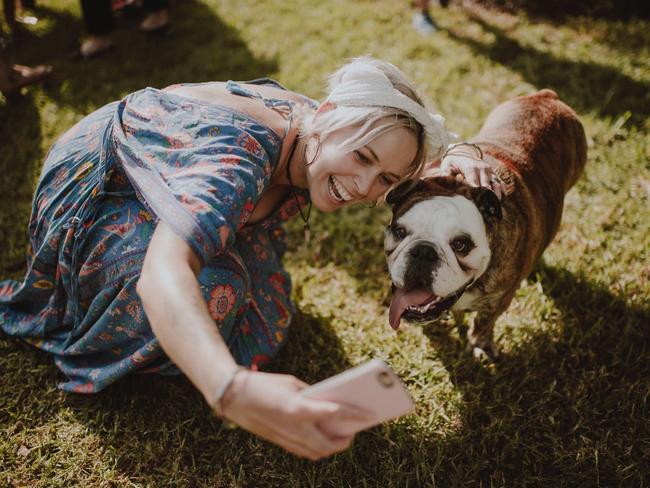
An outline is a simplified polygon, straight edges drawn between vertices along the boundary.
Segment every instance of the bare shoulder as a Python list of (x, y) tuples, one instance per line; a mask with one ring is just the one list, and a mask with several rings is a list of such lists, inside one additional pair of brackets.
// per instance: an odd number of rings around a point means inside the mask
[(212, 83), (190, 84), (185, 85), (181, 84), (173, 85), (164, 89), (164, 91), (173, 93), (178, 95), (185, 96), (202, 100), (210, 100), (222, 93), (226, 93), (225, 83), (219, 82), (210, 82)]
[[(176, 85), (171, 87), (166, 90), (179, 95), (219, 104), (232, 105), (246, 105), (251, 101), (255, 100), (233, 94), (226, 88), (226, 83), (222, 82), (211, 82), (191, 85)], [(242, 83), (241, 86), (253, 93), (257, 93), (267, 98), (284, 99), (297, 103), (305, 103), (305, 98), (303, 95), (269, 85), (260, 85), (246, 84)]]
[[(207, 103), (230, 107), (248, 114), (269, 127), (277, 134), (283, 134), (286, 127), (286, 115), (276, 110), (269, 108), (258, 99), (239, 95), (231, 93), (226, 87), (226, 83), (220, 82), (211, 82), (192, 85), (178, 85), (170, 87), (165, 90), (175, 94)], [(240, 84), (252, 93), (257, 93), (266, 98), (282, 99), (306, 105), (306, 99), (300, 94), (271, 86), (246, 84)]]

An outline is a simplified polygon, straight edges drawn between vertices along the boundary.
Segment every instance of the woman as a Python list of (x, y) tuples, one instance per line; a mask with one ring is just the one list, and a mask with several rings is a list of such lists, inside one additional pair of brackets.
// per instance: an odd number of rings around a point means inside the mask
[[(319, 105), (268, 80), (242, 84), (230, 82), (172, 86), (165, 90), (145, 89), (95, 111), (71, 129), (50, 149), (36, 193), (29, 229), (31, 250), (25, 281), (0, 283), (0, 324), (3, 330), (51, 353), (69, 381), (59, 386), (66, 391), (97, 392), (126, 374), (136, 372), (185, 373), (218, 414), (296, 454), (315, 459), (346, 449), (353, 437), (330, 439), (319, 430), (318, 422), (327, 416), (364, 416), (342, 405), (306, 399), (297, 393), (306, 385), (292, 376), (258, 372), (256, 366), (270, 359), (283, 344), (294, 307), (290, 301), (290, 278), (279, 262), (284, 250), (281, 222), (298, 213), (307, 227), (311, 203), (326, 213), (351, 204), (377, 201), (398, 182), (416, 176), (429, 158), (439, 158), (448, 145), (441, 117), (431, 115), (402, 74), (389, 63), (363, 58), (342, 67), (331, 79), (329, 97)], [(481, 162), (462, 157), (454, 162), (465, 166), (463, 172), (471, 179), (488, 170)]]

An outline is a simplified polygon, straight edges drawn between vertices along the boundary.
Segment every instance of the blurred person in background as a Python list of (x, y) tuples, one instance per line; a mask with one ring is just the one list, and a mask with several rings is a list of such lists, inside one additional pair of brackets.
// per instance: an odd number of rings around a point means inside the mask
[(8, 99), (13, 97), (19, 94), (21, 89), (25, 87), (45, 80), (52, 73), (52, 67), (49, 65), (40, 65), (33, 67), (25, 66), (12, 63), (6, 50), (0, 41), (0, 92)]
[(32, 10), (36, 8), (35, 0), (3, 0), (4, 15), (7, 24), (12, 35), (15, 35), (18, 24), (24, 24), (33, 25), (37, 23), (38, 19), (31, 15), (26, 15), (26, 10)]
[[(438, 29), (430, 13), (430, 0), (413, 0), (412, 4), (416, 11), (412, 17), (412, 25), (419, 33), (427, 35), (436, 32)], [(449, 0), (439, 0), (439, 5), (444, 8), (448, 8)]]
[[(82, 58), (89, 58), (100, 55), (114, 48), (114, 44), (111, 35), (115, 27), (115, 19), (113, 13), (112, 0), (81, 0), (81, 5), (84, 24), (88, 37), (84, 39), (75, 55)], [(142, 8), (146, 16), (139, 26), (142, 31), (152, 34), (164, 34), (170, 25), (169, 0), (143, 0)]]
[[(308, 229), (311, 205), (326, 213), (357, 204), (373, 205), (401, 181), (417, 178), (426, 164), (446, 154), (449, 139), (442, 117), (429, 111), (408, 79), (391, 63), (362, 57), (346, 64), (330, 77), (329, 93), (322, 104), (290, 91), (268, 78), (247, 83), (219, 82), (174, 85), (162, 90), (147, 88), (100, 108), (69, 129), (50, 149), (35, 194), (29, 227), (30, 247), (24, 280), (0, 282), (0, 329), (52, 354), (56, 365), (68, 379), (58, 386), (68, 392), (97, 393), (130, 373), (186, 374), (216, 414), (298, 455), (314, 460), (347, 449), (354, 436), (331, 438), (319, 428), (322, 419), (362, 417), (366, 414), (345, 405), (309, 399), (299, 394), (306, 384), (293, 376), (260, 372), (257, 367), (270, 361), (285, 344), (295, 308), (291, 300), (291, 279), (281, 262), (286, 246), (283, 222), (297, 215)], [(464, 156), (445, 155), (441, 171), (460, 171), (470, 181), (491, 171), (487, 163)]]

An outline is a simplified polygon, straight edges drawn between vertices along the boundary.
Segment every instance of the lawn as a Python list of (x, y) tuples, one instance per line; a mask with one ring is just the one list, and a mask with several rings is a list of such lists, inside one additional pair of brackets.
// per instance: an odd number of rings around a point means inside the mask
[(19, 487), (349, 487), (506, 487), (521, 486), (640, 487), (650, 485), (650, 165), (650, 21), (573, 18), (562, 22), (452, 7), (432, 11), (442, 30), (426, 38), (411, 30), (408, 1), (187, 0), (176, 2), (172, 34), (162, 39), (147, 39), (130, 20), (121, 18), (116, 36), (118, 49), (103, 58), (79, 63), (66, 57), (81, 30), (77, 0), (41, 0), (38, 24), (23, 32), (13, 50), (16, 61), (26, 64), (52, 62), (57, 76), (46, 86), (29, 89), (21, 100), (11, 104), (0, 101), (0, 277), (20, 276), (31, 198), (45, 154), (58, 135), (90, 111), (145, 86), (162, 87), (176, 82), (274, 77), (287, 86), (317, 99), (323, 96), (325, 75), (350, 57), (367, 53), (398, 64), (447, 118), (449, 128), (467, 138), (473, 134), (496, 103), (545, 87), (553, 88), (581, 116), (590, 144), (585, 174), (567, 196), (563, 223), (559, 234), (496, 327), (495, 337), (504, 357), (497, 365), (481, 364), (464, 355), (463, 324), (458, 329), (449, 317), (425, 327), (406, 326), (396, 335), (386, 322), (389, 287), (382, 252), (382, 230), (390, 214), (387, 208), (354, 208), (332, 215), (313, 212), (312, 243), (302, 243), (301, 221), (291, 223), (291, 246), (286, 262), (294, 279), (294, 298), (299, 308), (288, 345), (269, 369), (292, 373), (311, 383), (375, 356), (387, 360), (402, 377), (417, 403), (416, 414), (359, 434), (351, 450), (318, 463), (298, 459), (240, 429), (228, 430), (215, 418), (186, 379), (143, 376), (130, 377), (96, 396), (72, 396), (55, 389), (62, 377), (49, 356), (6, 336), (0, 336), (0, 486)]

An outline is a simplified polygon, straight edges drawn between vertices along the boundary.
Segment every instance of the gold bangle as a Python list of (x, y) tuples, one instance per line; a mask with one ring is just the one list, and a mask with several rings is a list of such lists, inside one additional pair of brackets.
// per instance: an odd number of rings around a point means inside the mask
[(220, 386), (217, 391), (216, 395), (211, 408), (215, 415), (223, 419), (225, 419), (223, 410), (222, 401), (225, 395), (229, 389), (232, 385), (236, 377), (241, 371), (247, 368), (238, 365), (235, 369), (231, 371), (224, 382)]
[(453, 150), (458, 147), (463, 146), (467, 146), (472, 148), (476, 151), (478, 155), (478, 159), (483, 159), (483, 153), (480, 147), (476, 144), (464, 141), (452, 145), (449, 147), (447, 149), (443, 155), (443, 158), (450, 154), (452, 150)]

